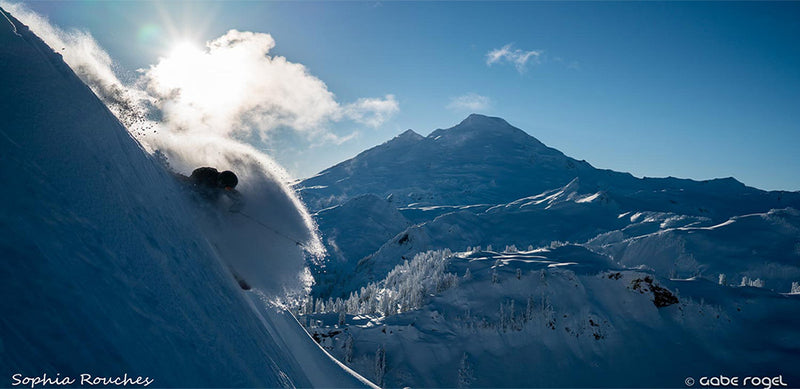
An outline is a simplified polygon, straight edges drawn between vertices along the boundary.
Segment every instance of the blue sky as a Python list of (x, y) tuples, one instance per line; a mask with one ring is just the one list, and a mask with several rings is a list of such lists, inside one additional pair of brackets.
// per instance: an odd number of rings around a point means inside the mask
[[(134, 69), (147, 68), (171, 51), (178, 41), (188, 40), (200, 45), (224, 35), (230, 29), (271, 34), (276, 45), (269, 53), (303, 65), (344, 105), (366, 98), (385, 98), (389, 94), (398, 107), (375, 127), (353, 119), (323, 121), (324, 130), (340, 137), (336, 142), (316, 142), (291, 131), (273, 132), (269, 139), (255, 142), (297, 177), (306, 177), (411, 128), (424, 135), (456, 124), (473, 111), (503, 118), (552, 147), (599, 167), (630, 172), (637, 176), (674, 176), (698, 179), (733, 176), (747, 184), (765, 189), (800, 190), (800, 152), (800, 44), (800, 2), (575, 2), (165, 2), (76, 1), (60, 2), (34, 1), (27, 5), (59, 27), (88, 30), (117, 63), (119, 72), (134, 76)], [(489, 52), (506, 48), (507, 56), (488, 64)]]

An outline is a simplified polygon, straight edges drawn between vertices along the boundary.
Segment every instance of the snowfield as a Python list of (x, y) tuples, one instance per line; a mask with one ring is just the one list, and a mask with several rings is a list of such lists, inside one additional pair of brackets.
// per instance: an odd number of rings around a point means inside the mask
[[(155, 157), (150, 156), (56, 53), (11, 15), (0, 19), (0, 117), (0, 178), (7, 184), (0, 195), (0, 253), (4, 263), (0, 270), (0, 312), (0, 386), (13, 385), (12, 377), (80, 377), (81, 373), (99, 377), (147, 376), (155, 387), (371, 387), (371, 383), (338, 364), (319, 348), (290, 314), (271, 305), (256, 291), (241, 291), (229, 267), (273, 298), (279, 288), (299, 285), (305, 257), (298, 246), (211, 205), (200, 206)], [(304, 209), (294, 207), (291, 192), (264, 174), (257, 192), (243, 188), (252, 214), (286, 226), (294, 235), (307, 241), (315, 236), (303, 223)], [(232, 235), (259, 242), (244, 252), (240, 245), (221, 246)], [(283, 213), (267, 209), (257, 213), (263, 203), (273, 201), (284, 209)], [(270, 248), (258, 256), (255, 250)]]
[(381, 283), (371, 284), (348, 299), (317, 302), (316, 313), (307, 315), (310, 331), (328, 351), (377, 383), (392, 387), (681, 387), (685, 378), (720, 375), (771, 377), (781, 375), (785, 383), (799, 382), (796, 366), (800, 360), (798, 335), (800, 300), (797, 295), (780, 294), (760, 288), (719, 285), (703, 279), (671, 280), (657, 277), (652, 271), (620, 268), (608, 258), (580, 246), (568, 245), (545, 250), (501, 252), (477, 251), (454, 253), (439, 251), (419, 255), (408, 264), (398, 266)]

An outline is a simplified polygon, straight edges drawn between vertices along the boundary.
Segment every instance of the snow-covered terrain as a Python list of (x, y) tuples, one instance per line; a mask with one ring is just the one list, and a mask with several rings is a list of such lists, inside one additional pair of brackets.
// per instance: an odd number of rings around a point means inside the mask
[[(332, 260), (313, 271), (322, 274), (314, 288), (315, 302), (301, 308), (318, 341), (365, 376), (389, 386), (489, 386), (512, 387), (549, 386), (612, 386), (683, 387), (686, 377), (733, 375), (781, 376), (796, 385), (800, 379), (794, 367), (800, 362), (800, 332), (796, 313), (800, 307), (800, 192), (767, 192), (746, 186), (732, 178), (700, 181), (672, 178), (637, 178), (628, 174), (598, 169), (556, 151), (499, 118), (472, 115), (456, 126), (424, 137), (410, 130), (296, 185), (317, 219)], [(341, 231), (365, 231), (367, 235)]]
[[(430, 249), (460, 250), (475, 245), (542, 247), (555, 240), (589, 244), (629, 266), (648, 265), (664, 277), (688, 277), (698, 275), (714, 280), (723, 272), (731, 282), (744, 278), (771, 278), (767, 285), (784, 292), (799, 275), (800, 241), (794, 209), (800, 209), (800, 192), (767, 192), (746, 186), (732, 178), (702, 181), (671, 178), (636, 178), (628, 174), (596, 169), (584, 161), (577, 161), (547, 146), (501, 119), (473, 114), (457, 126), (422, 137), (410, 130), (395, 138), (297, 184), (304, 201), (317, 212), (323, 238), (338, 263), (348, 263), (340, 271), (328, 264), (326, 274), (341, 272), (335, 288), (319, 284), (316, 291), (323, 296), (345, 296), (367, 282), (379, 280), (404, 259)], [(727, 246), (733, 241), (739, 246), (737, 256), (755, 255), (754, 266), (733, 263), (712, 246)], [(339, 234), (343, 231), (378, 231), (385, 236), (370, 236), (381, 241), (365, 244), (360, 234)], [(360, 206), (365, 195), (385, 198), (382, 204), (374, 197), (369, 206)], [(675, 247), (666, 260), (656, 252)], [(395, 209), (405, 218), (385, 217)], [(758, 238), (768, 247), (754, 251)], [(761, 231), (757, 238), (748, 227)], [(359, 263), (356, 273), (351, 272), (353, 263)], [(696, 243), (686, 247), (686, 238)]]
[[(271, 303), (286, 290), (303, 290), (304, 249), (313, 246), (316, 238), (307, 214), (290, 189), (272, 178), (270, 171), (246, 158), (224, 167), (241, 172), (244, 213), (228, 213), (226, 204), (200, 201), (156, 157), (150, 156), (52, 48), (45, 44), (17, 19), (3, 11), (0, 28), (0, 178), (6, 185), (0, 195), (0, 287), (3, 293), (0, 302), (0, 387), (18, 384), (12, 377), (98, 377), (147, 376), (154, 387), (351, 387), (372, 385), (338, 363), (316, 345), (291, 314)], [(246, 292), (238, 286), (233, 272), (256, 288)], [(266, 224), (281, 227), (279, 235)]]
[(436, 252), (418, 256), (407, 265), (398, 267), (382, 283), (365, 288), (358, 296), (317, 309), (329, 313), (308, 315), (311, 331), (324, 347), (366, 376), (391, 387), (683, 387), (686, 377), (737, 376), (780, 377), (793, 387), (800, 379), (796, 367), (800, 361), (800, 341), (798, 335), (800, 295), (779, 294), (762, 288), (719, 285), (703, 279), (672, 280), (656, 277), (651, 271), (619, 268), (607, 257), (598, 255), (580, 246), (568, 245), (545, 250), (499, 252), (482, 250), (456, 253)]

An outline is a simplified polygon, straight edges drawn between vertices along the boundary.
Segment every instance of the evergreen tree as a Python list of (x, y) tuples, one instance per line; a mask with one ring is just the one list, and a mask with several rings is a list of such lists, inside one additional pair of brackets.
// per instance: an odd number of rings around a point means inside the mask
[(383, 345), (380, 345), (375, 354), (374, 367), (375, 383), (379, 386), (384, 387), (384, 379), (386, 371), (386, 360), (385, 349)]
[(500, 330), (505, 331), (507, 327), (507, 319), (505, 307), (505, 303), (501, 302), (500, 306), (499, 315), (499, 322)]
[(344, 359), (346, 363), (351, 363), (352, 361), (354, 342), (352, 335), (348, 333), (347, 337), (345, 339), (343, 347), (344, 349)]
[(533, 318), (534, 310), (534, 306), (535, 304), (533, 296), (529, 296), (527, 303), (525, 315), (525, 318), (524, 316), (525, 321), (531, 321)]
[(461, 360), (458, 371), (457, 384), (457, 388), (469, 388), (474, 380), (474, 372), (468, 359), (468, 354), (464, 353)]

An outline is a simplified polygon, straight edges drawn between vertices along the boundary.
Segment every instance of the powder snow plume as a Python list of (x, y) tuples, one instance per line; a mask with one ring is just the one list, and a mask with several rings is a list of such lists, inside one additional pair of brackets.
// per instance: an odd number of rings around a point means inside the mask
[[(250, 282), (272, 292), (307, 287), (310, 280), (304, 265), (307, 258), (320, 258), (325, 254), (313, 221), (302, 202), (289, 186), (290, 175), (269, 156), (246, 143), (247, 139), (268, 139), (276, 131), (292, 131), (306, 139), (323, 140), (336, 143), (346, 141), (352, 135), (340, 136), (325, 128), (334, 121), (349, 120), (369, 126), (378, 126), (399, 109), (393, 95), (377, 98), (363, 98), (348, 104), (339, 103), (321, 80), (310, 74), (303, 65), (268, 53), (276, 44), (269, 34), (233, 30), (207, 43), (204, 48), (181, 45), (146, 69), (140, 69), (135, 80), (123, 82), (114, 70), (116, 66), (113, 60), (87, 31), (63, 30), (21, 4), (0, 2), (3, 7), (25, 24), (60, 54), (75, 72), (113, 112), (147, 151), (165, 158), (168, 165), (174, 172), (187, 175), (196, 167), (209, 166), (236, 172), (240, 179), (239, 189), (247, 203), (246, 207), (256, 226), (242, 227), (242, 221), (210, 220), (208, 228), (217, 234), (211, 239), (222, 243), (238, 262), (230, 264), (237, 272), (252, 275), (265, 258), (269, 258), (270, 274), (263, 276), (270, 282)], [(290, 238), (274, 237), (286, 241), (288, 248), (259, 244), (259, 234), (275, 235), (274, 230)]]

